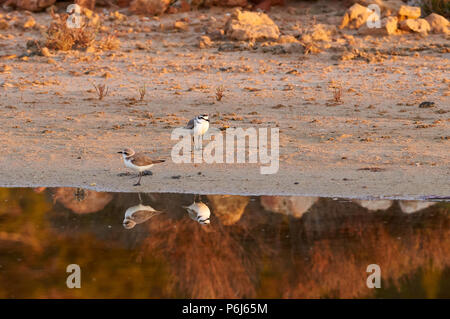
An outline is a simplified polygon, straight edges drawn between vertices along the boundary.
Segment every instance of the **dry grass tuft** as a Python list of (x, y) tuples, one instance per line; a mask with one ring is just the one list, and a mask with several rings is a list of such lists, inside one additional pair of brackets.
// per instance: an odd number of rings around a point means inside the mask
[(100, 85), (93, 84), (94, 87), (96, 91), (99, 98), (99, 100), (101, 100), (108, 95), (109, 91), (108, 87), (104, 84), (98, 84)]
[(342, 101), (342, 89), (341, 85), (338, 85), (334, 87), (334, 91), (333, 96), (334, 102), (339, 103), (343, 102)]
[(98, 43), (99, 48), (103, 50), (116, 50), (120, 48), (120, 41), (116, 36), (112, 35), (109, 35), (105, 37)]
[(422, 3), (422, 8), (424, 12), (428, 15), (428, 14), (435, 13), (443, 16), (447, 18), (447, 19), (450, 18), (450, 1), (448, 0), (423, 0)]
[(221, 101), (222, 97), (223, 99), (224, 93), (223, 95), (224, 91), (224, 87), (225, 86), (221, 85), (220, 86), (216, 88), (216, 99), (217, 101)]
[(141, 87), (137, 90), (139, 90), (140, 97), (140, 101), (143, 101), (146, 94), (146, 87), (144, 83), (143, 87)]
[(66, 23), (68, 16), (67, 14), (57, 15), (52, 13), (53, 20), (46, 32), (46, 45), (49, 49), (65, 51), (76, 49), (82, 49), (91, 46), (95, 40), (95, 30), (83, 24), (80, 28), (69, 28)]

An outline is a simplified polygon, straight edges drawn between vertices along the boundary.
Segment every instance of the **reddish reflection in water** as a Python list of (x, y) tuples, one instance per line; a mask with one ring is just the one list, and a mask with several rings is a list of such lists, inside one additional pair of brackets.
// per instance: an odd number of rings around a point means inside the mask
[[(450, 297), (450, 204), (443, 202), (432, 203), (387, 201), (381, 202), (352, 201), (305, 197), (250, 197), (223, 195), (202, 196), (202, 200), (211, 210), (211, 225), (203, 226), (189, 218), (183, 207), (192, 203), (194, 196), (179, 194), (108, 194), (69, 188), (47, 189), (14, 189), (2, 188), (0, 194), (0, 298), (276, 298), (341, 298)], [(66, 267), (70, 264), (79, 264), (82, 271), (82, 289), (68, 289), (66, 285)], [(369, 289), (366, 285), (368, 264), (379, 264), (382, 274), (382, 289)], [(134, 205), (142, 218), (131, 230), (123, 227), (125, 212)], [(145, 206), (163, 212), (145, 220)]]

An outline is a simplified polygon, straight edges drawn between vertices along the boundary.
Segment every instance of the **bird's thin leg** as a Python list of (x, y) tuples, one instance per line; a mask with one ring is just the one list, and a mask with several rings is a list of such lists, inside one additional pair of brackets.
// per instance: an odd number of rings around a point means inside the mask
[(197, 135), (196, 138), (195, 149), (197, 150), (201, 150), (202, 148), (201, 139), (201, 135)]
[(142, 176), (142, 172), (139, 172), (139, 178), (137, 183), (135, 184), (133, 185), (136, 186), (142, 185), (140, 183)]

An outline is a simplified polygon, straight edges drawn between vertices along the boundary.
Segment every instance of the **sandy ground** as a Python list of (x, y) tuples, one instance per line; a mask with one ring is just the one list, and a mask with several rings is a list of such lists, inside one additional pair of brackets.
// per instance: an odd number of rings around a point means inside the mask
[[(199, 49), (200, 35), (223, 26), (231, 9), (214, 9), (163, 16), (158, 19), (141, 19), (131, 15), (126, 22), (105, 21), (104, 26), (115, 31), (121, 42), (121, 50), (88, 53), (83, 51), (52, 52), (52, 57), (36, 55), (23, 59), (28, 39), (42, 39), (39, 29), (25, 30), (19, 26), (0, 31), (0, 186), (71, 186), (118, 191), (316, 195), (355, 197), (359, 196), (420, 198), (424, 196), (450, 196), (450, 78), (450, 38), (443, 35), (422, 36), (410, 34), (386, 37), (363, 37), (350, 30), (336, 30), (324, 51), (315, 55), (301, 52), (281, 53), (276, 47), (249, 49), (228, 40), (215, 41), (211, 48)], [(213, 127), (278, 127), (280, 131), (280, 171), (273, 175), (260, 175), (259, 164), (174, 164), (169, 157), (175, 142), (169, 138), (172, 130), (185, 124), (191, 117), (208, 112)], [(319, 4), (292, 3), (289, 8), (274, 8), (269, 14), (284, 34), (293, 34), (318, 22), (336, 28), (346, 8), (323, 6)], [(129, 147), (148, 152), (155, 158), (165, 158), (167, 162), (153, 168), (153, 176), (144, 177), (142, 186), (133, 188), (134, 175), (128, 175), (117, 151)], [(111, 92), (102, 101), (98, 99), (91, 83), (106, 84)], [(39, 25), (47, 27), (51, 20), (47, 13), (32, 14)], [(336, 84), (342, 86), (342, 103), (333, 103), (333, 88)], [(182, 19), (187, 22), (188, 30), (172, 29), (173, 22)], [(215, 100), (215, 89), (222, 84), (226, 88), (221, 102)], [(28, 18), (24, 12), (11, 12), (20, 25)], [(356, 48), (364, 56), (351, 59), (341, 58)], [(144, 101), (138, 101), (138, 90), (145, 82), (147, 91)], [(418, 108), (422, 101), (434, 101), (435, 107)]]

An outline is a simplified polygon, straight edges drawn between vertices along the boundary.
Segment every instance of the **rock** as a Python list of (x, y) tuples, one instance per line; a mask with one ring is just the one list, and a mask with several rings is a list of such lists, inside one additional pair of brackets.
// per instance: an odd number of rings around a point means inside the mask
[(392, 200), (353, 200), (353, 202), (354, 202), (370, 211), (387, 210), (388, 208), (392, 206), (393, 202)]
[(289, 35), (281, 35), (278, 40), (278, 43), (284, 44), (295, 43), (299, 43), (299, 40), (294, 37), (295, 36)]
[(400, 202), (399, 200), (399, 205), (403, 213), (410, 214), (410, 213), (414, 213), (434, 205), (436, 204), (436, 202), (416, 201), (409, 201), (401, 200)]
[(287, 196), (261, 196), (261, 203), (264, 208), (265, 209), (272, 212), (279, 213), (298, 218), (301, 218), (303, 214), (307, 212), (314, 204), (318, 199), (318, 197)]
[(220, 220), (223, 225), (230, 225), (234, 224), (239, 221), (249, 201), (249, 197), (245, 196), (225, 195), (208, 195), (207, 197), (210, 203), (213, 210), (214, 215)]
[(50, 57), (51, 55), (49, 49), (47, 47), (43, 47), (41, 50), (41, 54), (46, 57)]
[(370, 28), (366, 25), (363, 25), (359, 30), (358, 28), (358, 33), (364, 35), (372, 35), (377, 36), (392, 35), (397, 33), (398, 22), (398, 18), (396, 17), (388, 17), (381, 19), (380, 24), (381, 22), (381, 27), (379, 28)]
[(330, 41), (331, 31), (327, 29), (325, 25), (321, 24), (318, 24), (314, 25), (311, 33), (310, 33), (312, 41), (321, 41), (328, 42)]
[(429, 15), (424, 19), (429, 23), (431, 30), (431, 32), (436, 33), (440, 33), (449, 34), (450, 32), (450, 22), (444, 17), (435, 13), (433, 13)]
[(3, 19), (0, 19), (0, 30), (5, 30), (9, 28), (9, 25), (7, 21)]
[(113, 11), (115, 12), (110, 12), (110, 14), (108, 18), (111, 21), (123, 21), (127, 20), (127, 16), (124, 15), (117, 11)]
[(213, 6), (232, 7), (240, 7), (244, 8), (247, 7), (248, 3), (248, 1), (246, 0), (212, 0), (210, 1), (206, 1), (207, 6)]
[(426, 19), (407, 19), (399, 22), (399, 28), (402, 30), (409, 31), (426, 34), (432, 29)]
[(88, 10), (93, 10), (95, 8), (96, 0), (75, 0), (75, 3), (79, 5), (80, 7), (90, 9)]
[(27, 29), (29, 28), (33, 28), (36, 24), (36, 22), (34, 18), (30, 16), (25, 23), (24, 22), (23, 28)]
[(169, 6), (171, 1), (172, 0), (133, 0), (130, 4), (130, 11), (131, 11), (137, 14), (155, 15), (159, 15), (165, 12)]
[(402, 5), (399, 10), (398, 13), (399, 19), (400, 21), (408, 19), (416, 19), (420, 18), (421, 14), (421, 8), (419, 7), (415, 7), (406, 5)]
[(400, 8), (405, 3), (401, 0), (360, 0), (359, 3), (365, 6), (370, 6), (368, 5), (374, 4), (378, 5), (381, 11), (382, 16), (386, 16), (397, 15)]
[(202, 49), (208, 48), (212, 46), (213, 42), (211, 40), (208, 36), (201, 36), (199, 42), (199, 47)]
[(252, 40), (250, 41), (276, 40), (279, 38), (280, 32), (278, 26), (271, 20), (267, 14), (260, 12), (253, 12), (236, 10), (226, 23), (225, 28), (225, 32), (228, 37), (235, 40), (244, 41)]
[(339, 28), (342, 29), (348, 26), (351, 29), (357, 29), (364, 24), (372, 13), (368, 8), (357, 3), (356, 3), (348, 9), (345, 14), (342, 20), (341, 24)]
[(186, 31), (188, 30), (188, 24), (182, 21), (175, 21), (174, 24), (174, 29)]
[(419, 108), (430, 108), (435, 106), (435, 102), (430, 101), (427, 101), (423, 102), (419, 104)]
[(36, 12), (37, 11), (41, 11), (48, 7), (52, 5), (57, 1), (55, 0), (11, 0), (7, 2), (10, 6), (25, 10)]

